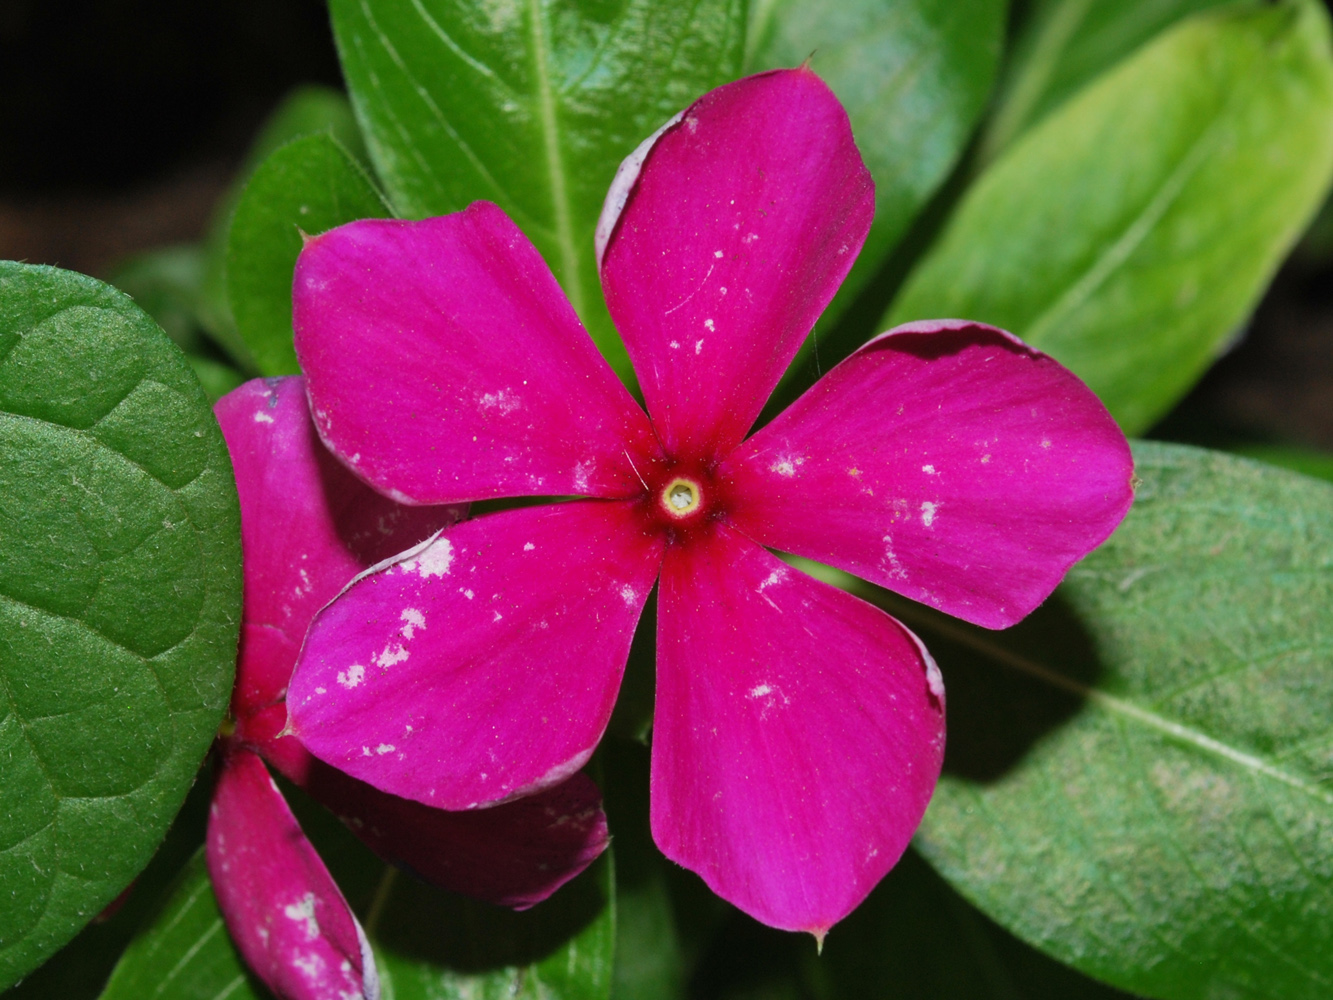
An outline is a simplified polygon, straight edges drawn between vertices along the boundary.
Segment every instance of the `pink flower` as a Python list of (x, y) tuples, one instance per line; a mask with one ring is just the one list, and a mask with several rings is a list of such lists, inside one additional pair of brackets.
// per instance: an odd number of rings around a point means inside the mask
[(305, 631), (315, 613), (366, 567), (458, 520), (464, 507), (403, 507), (366, 488), (326, 453), (310, 421), (301, 378), (249, 382), (220, 400), (215, 409), (233, 460), (241, 506), (245, 583), (242, 637), (228, 733), (220, 741), (221, 763), (208, 826), (207, 862), (222, 914), (244, 959), (277, 996), (294, 1000), (378, 995), (373, 957), (349, 907), (267, 772), (264, 760), (337, 814), (374, 851), (435, 884), (485, 900), (523, 909), (545, 898), (598, 857), (608, 840), (596, 786), (583, 775), (502, 808), (455, 814), (385, 794), (311, 757), (292, 737), (280, 734), (286, 720), (285, 693)]
[(707, 94), (627, 160), (610, 192), (598, 234), (602, 287), (643, 389), (646, 415), (603, 362), (537, 252), (501, 210), (485, 202), (443, 219), (355, 222), (309, 241), (298, 263), (295, 286), (296, 343), (320, 436), (358, 477), (404, 503), (435, 504), (494, 497), (577, 495), (586, 499), (509, 510), (459, 524), (358, 581), (315, 619), (290, 688), (291, 727), (314, 755), (388, 792), (457, 810), (501, 802), (565, 779), (588, 759), (607, 725), (636, 623), (655, 580), (660, 588), (651, 783), (653, 837), (667, 856), (700, 874), (717, 893), (769, 925), (822, 934), (859, 902), (904, 851), (937, 781), (944, 741), (942, 679), (919, 640), (881, 610), (791, 568), (769, 548), (820, 560), (982, 626), (1007, 627), (1041, 603), (1073, 563), (1111, 533), (1132, 502), (1127, 442), (1096, 398), (1069, 371), (1000, 330), (958, 320), (912, 324), (879, 336), (838, 366), (783, 414), (746, 439), (763, 404), (855, 259), (872, 219), (873, 189), (840, 104), (809, 70), (752, 76)]

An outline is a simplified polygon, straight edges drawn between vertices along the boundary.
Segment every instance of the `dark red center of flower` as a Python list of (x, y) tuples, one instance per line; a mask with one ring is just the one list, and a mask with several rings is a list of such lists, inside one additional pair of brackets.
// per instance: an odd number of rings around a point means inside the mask
[(723, 499), (719, 484), (704, 465), (686, 462), (668, 462), (654, 465), (643, 470), (643, 481), (647, 489), (642, 499), (640, 508), (646, 521), (658, 530), (665, 530), (670, 536), (678, 539), (689, 535), (697, 528), (715, 519), (723, 512)]

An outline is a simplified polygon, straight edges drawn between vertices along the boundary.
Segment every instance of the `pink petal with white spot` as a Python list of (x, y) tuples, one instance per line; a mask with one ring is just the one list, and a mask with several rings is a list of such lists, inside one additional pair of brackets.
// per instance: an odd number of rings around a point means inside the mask
[(387, 792), (446, 809), (467, 809), (498, 802), (560, 783), (586, 763), (607, 724), (627, 657), (631, 637), (661, 562), (662, 540), (644, 534), (632, 504), (618, 501), (575, 501), (506, 511), (458, 524), (423, 550), (357, 582), (315, 618), (291, 684), (287, 702), (293, 732), (316, 757)]
[(231, 713), (239, 718), (283, 697), (306, 630), (314, 615), (360, 572), (459, 520), (466, 507), (405, 507), (375, 492), (342, 467), (320, 442), (311, 421), (302, 377), (250, 381), (220, 399), (214, 409), (230, 453), (240, 501), (245, 580), (242, 636)]
[(731, 483), (733, 524), (764, 545), (819, 560), (976, 624), (996, 629), (1013, 625), (1045, 599), (1072, 565), (1108, 537), (1132, 504), (1132, 458), (1124, 436), (1097, 397), (1070, 371), (1001, 330), (964, 321), (938, 321), (902, 326), (875, 339), (843, 362), (727, 459), (719, 474)]
[(613, 189), (601, 227), (611, 235), (602, 258), (601, 274), (609, 309), (625, 341), (653, 420), (669, 453), (724, 454), (742, 439), (803, 341), (845, 277), (865, 240), (873, 214), (873, 184), (856, 148), (845, 111), (827, 86), (806, 68), (752, 76), (711, 91), (686, 110), (679, 122), (665, 130), (647, 155), (622, 211), (615, 218), (615, 208), (624, 194)]
[(609, 837), (599, 791), (591, 779), (581, 773), (552, 788), (490, 809), (450, 812), (384, 793), (317, 760), (292, 737), (274, 738), (286, 723), (286, 707), (280, 703), (238, 725), (236, 737), (255, 747), (269, 763), (340, 818), (354, 834), (385, 859), (442, 888), (493, 903), (523, 909), (541, 901), (588, 866), (606, 848)]
[(885, 613), (835, 588), (811, 579), (726, 527), (667, 551), (660, 584), (657, 695), (652, 746), (651, 820), (654, 839), (668, 857), (698, 873), (715, 892), (765, 924), (820, 935), (851, 911), (900, 857), (923, 815), (940, 772), (944, 739), (943, 689), (938, 670), (915, 637)]
[(258, 756), (246, 750), (227, 747), (210, 811), (205, 858), (220, 910), (235, 944), (249, 966), (281, 1000), (375, 1000), (379, 995), (378, 977), (369, 944), (331, 876), (304, 834)]
[(479, 201), (460, 213), (418, 221), (368, 220), (350, 223), (308, 241), (297, 262), (294, 290), (295, 343), (321, 437), (366, 482), (406, 503), (439, 503), (518, 495), (630, 496), (639, 489), (626, 450), (637, 460), (658, 451), (648, 420), (594, 346), (539, 253), (498, 206)]

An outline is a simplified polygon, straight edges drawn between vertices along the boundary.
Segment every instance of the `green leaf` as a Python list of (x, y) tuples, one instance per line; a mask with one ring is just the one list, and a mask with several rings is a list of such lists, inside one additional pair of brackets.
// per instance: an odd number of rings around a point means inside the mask
[(1027, 127), (1038, 121), (1074, 93), (1174, 23), (1190, 15), (1236, 0), (1040, 0), (1025, 20), (1006, 67), (995, 110), (982, 141), (981, 159), (988, 161)]
[(117, 965), (100, 1000), (269, 1000), (272, 996), (245, 967), (228, 934), (210, 883), (201, 848), (182, 872), (155, 919), (133, 940)]
[(1089, 979), (1022, 943), (979, 913), (948, 886), (914, 851), (909, 850), (879, 886), (848, 918), (834, 927), (819, 958), (806, 952), (803, 972), (821, 1000), (853, 1000), (883, 994), (888, 987), (896, 1000), (1116, 1000), (1128, 995)]
[(853, 269), (820, 324), (832, 324), (867, 283), (925, 202), (953, 167), (984, 108), (993, 83), (1004, 36), (1007, 0), (769, 0), (752, 5), (747, 71), (797, 65), (808, 58), (814, 70), (830, 85), (848, 111), (859, 148), (876, 183), (875, 223)]
[(1230, 449), (1236, 453), (1274, 465), (1296, 471), (1308, 476), (1333, 481), (1333, 454), (1287, 445), (1261, 444), (1242, 444)]
[(1186, 20), (1085, 89), (1013, 145), (971, 188), (934, 251), (915, 269), (884, 325), (928, 317), (965, 317), (1003, 326), (1071, 367), (1095, 390), (1129, 432), (1144, 429), (1187, 390), (1246, 317), (1274, 271), (1323, 197), (1333, 166), (1333, 73), (1328, 16), (1318, 3), (1286, 2)]
[(234, 181), (215, 207), (204, 244), (204, 276), (198, 300), (197, 319), (242, 370), (257, 374), (258, 367), (237, 329), (228, 300), (226, 265), (231, 221), (238, 202), (252, 173), (268, 156), (287, 143), (300, 137), (320, 134), (330, 136), (355, 157), (365, 160), (364, 143), (347, 99), (339, 92), (323, 86), (301, 85), (290, 91), (264, 122), (250, 147)]
[(540, 1000), (606, 1000), (610, 995), (615, 938), (612, 859), (609, 852), (587, 871), (535, 908), (519, 913), (445, 894), (414, 881), (394, 876), (367, 921), (386, 995), (398, 1000), (471, 1000), (477, 998)]
[(196, 245), (179, 245), (166, 247), (139, 254), (122, 262), (111, 277), (110, 283), (126, 293), (187, 353), (200, 351), (203, 344), (197, 316), (205, 269), (202, 248)]
[(330, 7), (343, 69), (374, 165), (397, 212), (412, 218), (456, 212), (478, 198), (495, 202), (511, 216), (542, 253), (603, 353), (626, 382), (633, 378), (625, 351), (611, 324), (601, 294), (593, 250), (594, 227), (617, 165), (647, 136), (702, 93), (738, 74), (744, 43), (745, 0), (560, 0), (496, 0), (475, 4), (438, 0), (373, 5), (362, 0), (332, 0)]
[(355, 219), (393, 215), (359, 166), (329, 134), (318, 134), (294, 140), (276, 150), (254, 172), (236, 206), (230, 230), (226, 267), (228, 299), (237, 330), (263, 375), (299, 374), (292, 341), (292, 285), (295, 262), (303, 245), (302, 233), (313, 236)]
[(918, 630), (945, 672), (951, 720), (945, 771), (916, 844), (955, 888), (1013, 933), (1088, 974), (1144, 996), (1163, 998), (1325, 998), (1333, 989), (1333, 637), (1327, 612), (1333, 600), (1333, 486), (1245, 459), (1181, 446), (1141, 443), (1134, 448), (1140, 485), (1134, 507), (1116, 535), (1072, 570), (1054, 598), (1013, 630), (987, 633), (881, 593), (876, 600)]
[(238, 507), (226, 447), (198, 383), (179, 351), (125, 295), (92, 279), (52, 268), (3, 263), (0, 270), (0, 801), (0, 987), (8, 986), (62, 945), (119, 893), (147, 863), (187, 792), (225, 709), (232, 682), (241, 593)]

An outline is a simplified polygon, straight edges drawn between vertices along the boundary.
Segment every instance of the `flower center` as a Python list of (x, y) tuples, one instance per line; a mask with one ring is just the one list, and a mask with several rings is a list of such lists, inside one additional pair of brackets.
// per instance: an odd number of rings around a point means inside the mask
[(674, 518), (688, 518), (699, 508), (702, 500), (702, 490), (696, 481), (682, 477), (676, 477), (660, 493), (660, 505), (665, 512)]

